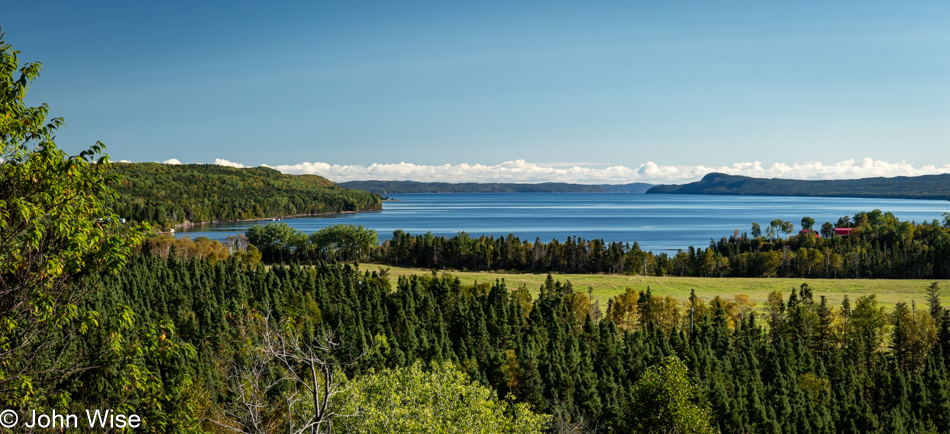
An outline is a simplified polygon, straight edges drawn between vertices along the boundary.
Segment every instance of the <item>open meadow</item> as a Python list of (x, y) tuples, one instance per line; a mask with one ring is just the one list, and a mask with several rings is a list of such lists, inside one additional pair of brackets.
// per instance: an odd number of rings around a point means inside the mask
[[(593, 287), (593, 295), (606, 307), (607, 300), (625, 291), (627, 287), (645, 291), (649, 287), (653, 294), (664, 296), (668, 295), (683, 300), (688, 298), (691, 290), (695, 290), (697, 295), (707, 300), (720, 296), (731, 300), (735, 294), (745, 294), (760, 307), (771, 291), (781, 291), (786, 299), (793, 288), (798, 289), (802, 283), (808, 283), (816, 297), (825, 296), (832, 305), (839, 306), (846, 294), (853, 301), (861, 296), (876, 294), (879, 301), (889, 309), (898, 302), (915, 303), (924, 309), (926, 305), (926, 288), (933, 282), (929, 280), (901, 279), (812, 279), (790, 278), (711, 278), (689, 277), (664, 277), (629, 275), (583, 274), (560, 274), (552, 273), (553, 277), (563, 283), (569, 280), (577, 291)], [(483, 283), (503, 279), (511, 290), (525, 284), (536, 295), (547, 274), (492, 272), (473, 272), (448, 270), (437, 273), (448, 273), (460, 279), (465, 284)], [(407, 276), (415, 274), (431, 274), (433, 270), (397, 267), (379, 264), (366, 263), (360, 265), (360, 269), (371, 271), (388, 268), (390, 277), (394, 281), (400, 276)], [(940, 281), (942, 286), (947, 287), (947, 283)]]

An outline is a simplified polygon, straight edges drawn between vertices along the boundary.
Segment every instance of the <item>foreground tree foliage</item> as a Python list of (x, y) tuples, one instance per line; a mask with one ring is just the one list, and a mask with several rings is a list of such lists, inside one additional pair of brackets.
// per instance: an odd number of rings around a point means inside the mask
[(351, 416), (338, 418), (336, 425), (342, 432), (373, 433), (541, 433), (548, 417), (533, 413), (528, 405), (521, 403), (511, 405), (497, 399), (493, 390), (471, 380), (455, 366), (448, 362), (434, 364), (426, 370), (417, 362), (410, 366), (387, 370), (360, 377), (352, 386), (353, 398)]
[[(64, 123), (61, 118), (47, 119), (49, 106), (29, 107), (23, 103), (29, 85), (39, 74), (42, 65), (35, 63), (19, 64), (19, 52), (3, 42), (0, 34), (0, 229), (0, 402), (1, 406), (45, 405), (70, 402), (68, 393), (58, 386), (108, 356), (107, 347), (79, 348), (70, 344), (77, 336), (89, 333), (101, 321), (99, 312), (83, 308), (90, 288), (73, 283), (77, 277), (86, 274), (115, 272), (123, 266), (132, 246), (142, 239), (142, 228), (129, 228), (119, 224), (120, 219), (101, 199), (116, 197), (109, 185), (113, 180), (108, 174), (109, 158), (102, 154), (104, 147), (100, 142), (76, 156), (69, 156), (55, 145), (55, 132)], [(117, 328), (108, 343), (117, 344), (124, 339)], [(124, 329), (133, 329), (133, 321), (127, 321)]]
[(715, 432), (708, 422), (710, 418), (708, 409), (701, 408), (693, 403), (695, 393), (687, 375), (687, 366), (673, 355), (664, 359), (662, 363), (648, 368), (645, 374), (634, 386), (632, 407), (629, 413), (631, 424), (637, 432), (646, 433), (711, 433)]

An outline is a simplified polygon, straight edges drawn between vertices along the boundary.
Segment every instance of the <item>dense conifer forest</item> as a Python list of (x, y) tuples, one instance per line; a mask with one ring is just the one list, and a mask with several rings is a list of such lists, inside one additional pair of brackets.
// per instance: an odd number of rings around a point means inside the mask
[(118, 181), (114, 187), (119, 197), (107, 199), (107, 203), (121, 218), (161, 225), (182, 223), (188, 221), (192, 223), (266, 218), (381, 209), (381, 196), (357, 190), (344, 189), (322, 177), (314, 175), (286, 175), (266, 167), (242, 168), (198, 164), (176, 165), (153, 163), (116, 163), (111, 166), (110, 174), (118, 175)]
[[(603, 303), (592, 302), (587, 295), (551, 278), (533, 298), (527, 288), (510, 288), (500, 281), (466, 288), (450, 275), (419, 276), (394, 282), (374, 272), (363, 272), (350, 265), (276, 266), (267, 268), (235, 258), (217, 261), (199, 257), (182, 261), (174, 248), (165, 259), (145, 251), (114, 276), (91, 276), (82, 282), (98, 288), (84, 307), (101, 313), (99, 328), (67, 346), (71, 352), (110, 347), (109, 330), (122, 329), (123, 309), (135, 317), (131, 341), (141, 341), (145, 349), (141, 355), (108, 354), (103, 365), (77, 375), (83, 387), (74, 388), (61, 383), (35, 384), (37, 395), (53, 397), (56, 391), (68, 391), (74, 403), (121, 402), (147, 415), (148, 422), (165, 430), (202, 427), (213, 431), (216, 423), (239, 424), (241, 420), (227, 416), (237, 397), (234, 369), (245, 369), (253, 363), (242, 344), (261, 340), (252, 321), (268, 311), (273, 322), (287, 317), (305, 334), (324, 329), (335, 330), (345, 354), (367, 354), (357, 362), (339, 369), (356, 382), (374, 372), (448, 362), (498, 397), (529, 405), (534, 412), (558, 416), (546, 425), (584, 427), (587, 432), (649, 432), (654, 423), (667, 423), (672, 432), (947, 432), (950, 425), (950, 313), (940, 305), (939, 288), (934, 284), (931, 306), (900, 306), (886, 313), (871, 295), (832, 307), (805, 285), (789, 294), (774, 293), (759, 312), (741, 298), (680, 301), (633, 291)], [(148, 385), (129, 391), (114, 383), (129, 363), (150, 379)], [(274, 404), (265, 417), (288, 421), (294, 416), (278, 404), (293, 390), (287, 385), (270, 391)], [(679, 398), (650, 384), (651, 375), (682, 382)], [(681, 411), (692, 415), (695, 425), (682, 425)], [(664, 407), (677, 398), (683, 409)]]

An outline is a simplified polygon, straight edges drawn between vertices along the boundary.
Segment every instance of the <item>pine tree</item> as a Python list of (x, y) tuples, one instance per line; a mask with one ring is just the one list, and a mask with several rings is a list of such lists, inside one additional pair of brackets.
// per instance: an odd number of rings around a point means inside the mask
[(927, 299), (929, 307), (930, 316), (936, 321), (942, 316), (943, 311), (939, 294), (939, 282), (932, 282), (927, 291)]
[(946, 432), (950, 431), (950, 378), (948, 375), (946, 367), (941, 363), (937, 357), (931, 357), (928, 361), (924, 373), (927, 390), (930, 401), (929, 408), (925, 408), (925, 414), (928, 416), (937, 432)]
[(833, 323), (833, 314), (831, 308), (829, 307), (825, 296), (821, 296), (819, 304), (817, 308), (817, 321), (815, 333), (815, 342), (814, 347), (817, 353), (821, 355), (826, 355), (835, 348), (836, 340), (834, 336), (834, 331), (832, 327)]

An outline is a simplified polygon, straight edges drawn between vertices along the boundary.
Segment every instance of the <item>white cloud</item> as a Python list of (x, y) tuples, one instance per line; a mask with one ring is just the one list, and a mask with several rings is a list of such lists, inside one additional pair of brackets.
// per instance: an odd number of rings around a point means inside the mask
[(163, 161), (163, 164), (176, 165), (180, 165), (182, 164), (180, 160), (173, 158), (171, 159), (170, 159)]
[(727, 166), (663, 166), (650, 161), (633, 168), (619, 165), (606, 167), (559, 166), (531, 163), (524, 160), (508, 161), (493, 165), (472, 164), (444, 165), (420, 165), (402, 162), (398, 164), (346, 165), (331, 164), (319, 162), (272, 166), (281, 172), (293, 174), (317, 174), (339, 182), (354, 180), (410, 180), (428, 182), (561, 182), (584, 183), (629, 183), (633, 182), (672, 183), (692, 182), (709, 173), (715, 172), (764, 178), (809, 179), (848, 179), (872, 177), (912, 176), (950, 172), (950, 164), (939, 166), (929, 165), (917, 168), (905, 162), (893, 163), (866, 158), (861, 160), (846, 160), (827, 165), (817, 161), (801, 164), (776, 163), (764, 168), (761, 162), (742, 162)]
[[(767, 166), (758, 161), (737, 163), (726, 166), (683, 166), (661, 165), (651, 161), (632, 167), (591, 163), (533, 163), (520, 159), (492, 165), (468, 164), (421, 165), (403, 162), (396, 164), (344, 165), (319, 162), (306, 162), (290, 165), (267, 166), (288, 174), (316, 174), (337, 182), (356, 180), (409, 180), (427, 182), (504, 182), (516, 183), (559, 182), (590, 184), (619, 184), (637, 182), (660, 183), (682, 183), (695, 181), (712, 172), (763, 178), (808, 179), (849, 179), (875, 177), (914, 176), (950, 172), (950, 164), (917, 167), (905, 162), (894, 163), (866, 158), (859, 160), (848, 160), (827, 164), (817, 161), (805, 163), (777, 163)], [(214, 164), (235, 167), (246, 167), (242, 164), (217, 158)], [(178, 160), (168, 160), (165, 164), (176, 164)]]
[(245, 165), (227, 160), (226, 159), (216, 158), (213, 164), (221, 166), (233, 167), (238, 168), (243, 168), (246, 166)]

